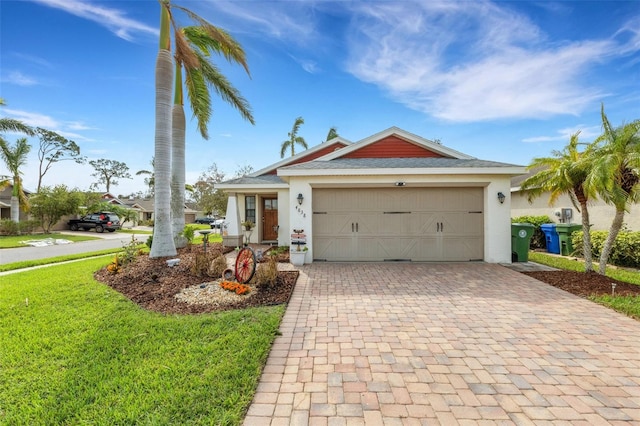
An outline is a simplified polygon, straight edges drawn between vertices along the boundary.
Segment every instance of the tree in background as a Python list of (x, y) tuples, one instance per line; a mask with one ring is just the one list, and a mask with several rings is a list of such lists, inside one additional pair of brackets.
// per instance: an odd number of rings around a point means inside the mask
[(301, 125), (304, 124), (304, 119), (301, 117), (297, 117), (295, 121), (291, 131), (288, 133), (289, 139), (282, 142), (281, 149), (281, 158), (284, 158), (285, 152), (290, 148), (292, 158), (295, 154), (295, 144), (301, 145), (301, 146), (306, 149), (308, 148), (307, 144), (304, 138), (297, 135), (298, 132)]
[(585, 272), (593, 272), (589, 214), (587, 205), (590, 199), (595, 198), (596, 192), (594, 188), (586, 183), (590, 167), (590, 156), (588, 150), (581, 152), (578, 149), (579, 142), (578, 138), (580, 131), (571, 136), (569, 143), (562, 151), (553, 151), (553, 157), (535, 158), (527, 169), (539, 170), (534, 175), (528, 178), (521, 184), (521, 188), (526, 192), (529, 202), (545, 193), (550, 191), (549, 205), (553, 205), (561, 195), (568, 194), (575, 208), (582, 213), (583, 241), (583, 247), (585, 263)]
[(39, 192), (31, 196), (31, 207), (30, 211), (31, 215), (39, 221), (45, 233), (50, 233), (51, 227), (60, 221), (63, 216), (77, 213), (80, 206), (84, 199), (83, 194), (76, 190), (70, 190), (64, 185), (58, 185), (52, 188), (45, 186), (41, 188)]
[(193, 186), (194, 190), (190, 197), (206, 215), (224, 215), (226, 210), (228, 195), (221, 190), (215, 189), (214, 185), (225, 180), (225, 173), (219, 170), (217, 164), (213, 163), (206, 171), (200, 174), (197, 181)]
[(11, 174), (10, 179), (0, 180), (0, 190), (10, 184), (13, 184), (11, 200), (11, 220), (15, 222), (19, 222), (19, 211), (21, 206), (24, 211), (29, 210), (29, 204), (25, 193), (22, 186), (21, 169), (27, 163), (27, 157), (31, 147), (27, 142), (27, 138), (21, 138), (17, 140), (14, 147), (7, 143), (4, 139), (0, 138), (0, 155)]
[(616, 212), (600, 255), (599, 268), (599, 274), (605, 274), (607, 262), (616, 239), (622, 227), (625, 213), (633, 203), (640, 201), (640, 120), (636, 120), (630, 123), (622, 125), (616, 128), (612, 127), (604, 111), (605, 106), (601, 105), (601, 114), (603, 134), (594, 141), (592, 147), (594, 151), (592, 168), (589, 174), (589, 184), (598, 188), (599, 194), (604, 201), (615, 206)]
[(144, 181), (145, 185), (149, 188), (147, 193), (149, 197), (154, 197), (154, 189), (155, 181), (153, 169), (155, 168), (153, 157), (150, 162), (152, 170), (147, 170), (143, 169), (136, 172), (136, 176), (145, 175)]
[(332, 126), (329, 130), (327, 135), (325, 141), (328, 141), (334, 138), (339, 137), (339, 135), (337, 132), (337, 128), (336, 126)]
[(38, 160), (39, 158), (39, 176), (38, 180), (37, 191), (40, 191), (43, 178), (53, 164), (58, 162), (72, 160), (79, 164), (83, 164), (86, 159), (80, 156), (80, 148), (75, 142), (64, 137), (55, 132), (38, 127), (35, 130), (36, 135), (39, 139)]
[(118, 179), (131, 179), (131, 176), (129, 172), (129, 167), (123, 162), (107, 159), (90, 160), (89, 163), (96, 171), (90, 175), (99, 179), (99, 181), (91, 184), (91, 188), (98, 189), (102, 185), (106, 185), (106, 192), (110, 192), (111, 185), (118, 185)]

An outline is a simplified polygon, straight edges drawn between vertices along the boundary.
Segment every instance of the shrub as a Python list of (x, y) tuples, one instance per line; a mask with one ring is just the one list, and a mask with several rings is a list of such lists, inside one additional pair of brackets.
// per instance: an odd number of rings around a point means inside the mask
[(192, 226), (185, 226), (182, 232), (182, 236), (187, 239), (189, 245), (191, 245), (195, 237), (195, 228)]
[(150, 235), (147, 239), (145, 243), (150, 249), (152, 246), (153, 239), (153, 235)]
[(136, 241), (134, 236), (132, 235), (130, 242), (123, 245), (123, 251), (116, 256), (121, 266), (125, 266), (133, 262), (138, 255), (140, 251), (138, 247), (138, 241)]
[(222, 277), (223, 272), (227, 269), (227, 263), (226, 259), (224, 255), (220, 254), (211, 262), (208, 273), (210, 277), (217, 278)]
[(256, 273), (254, 279), (257, 285), (261, 287), (264, 286), (266, 287), (275, 286), (277, 279), (278, 272), (277, 267), (277, 255), (272, 255), (268, 257), (267, 262), (260, 263), (257, 268)]
[(28, 220), (19, 222), (15, 222), (9, 219), (2, 219), (0, 222), (0, 235), (4, 235), (9, 236), (25, 234), (31, 234), (40, 226), (40, 222), (36, 220)]
[(534, 225), (535, 229), (532, 237), (530, 241), (530, 249), (546, 249), (546, 239), (544, 234), (540, 228), (540, 225), (547, 223), (554, 223), (548, 216), (521, 216), (510, 219), (512, 223), (526, 223)]
[[(632, 267), (636, 268), (640, 267), (640, 232), (632, 232), (626, 229), (622, 229), (618, 235), (613, 245), (609, 259), (609, 263), (619, 266)], [(592, 251), (594, 257), (599, 258), (606, 239), (608, 235), (608, 231), (591, 231)], [(572, 234), (572, 243), (574, 247), (576, 255), (581, 256), (583, 255), (582, 239), (583, 231), (577, 231)]]

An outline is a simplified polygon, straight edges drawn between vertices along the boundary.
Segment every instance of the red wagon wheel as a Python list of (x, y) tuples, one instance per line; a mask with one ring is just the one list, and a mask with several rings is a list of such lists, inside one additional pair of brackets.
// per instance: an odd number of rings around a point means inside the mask
[(240, 283), (244, 284), (250, 281), (253, 276), (255, 272), (256, 266), (256, 259), (254, 251), (250, 247), (245, 247), (239, 251), (236, 260), (235, 266), (235, 270), (236, 280)]

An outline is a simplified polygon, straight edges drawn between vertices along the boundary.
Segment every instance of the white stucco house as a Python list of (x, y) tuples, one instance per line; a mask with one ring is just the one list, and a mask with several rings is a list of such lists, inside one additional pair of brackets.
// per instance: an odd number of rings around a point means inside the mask
[(460, 261), (511, 262), (510, 179), (525, 172), (526, 167), (477, 159), (398, 128), (393, 127), (356, 142), (337, 137), (244, 177), (215, 185), (229, 194), (226, 222), (225, 245), (237, 246), (243, 243), (242, 222), (249, 220), (257, 224), (250, 237), (250, 242), (290, 245), (294, 230), (303, 230), (307, 245), (306, 263), (318, 261)]

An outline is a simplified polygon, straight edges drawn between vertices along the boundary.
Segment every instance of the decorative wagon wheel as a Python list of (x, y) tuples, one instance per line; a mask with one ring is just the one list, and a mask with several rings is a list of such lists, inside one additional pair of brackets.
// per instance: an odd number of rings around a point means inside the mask
[(250, 247), (245, 247), (240, 250), (237, 256), (235, 266), (235, 273), (236, 279), (239, 283), (244, 284), (250, 281), (253, 276), (255, 272), (256, 266), (256, 257), (254, 252)]

